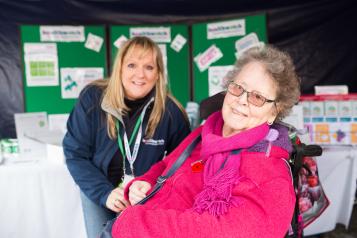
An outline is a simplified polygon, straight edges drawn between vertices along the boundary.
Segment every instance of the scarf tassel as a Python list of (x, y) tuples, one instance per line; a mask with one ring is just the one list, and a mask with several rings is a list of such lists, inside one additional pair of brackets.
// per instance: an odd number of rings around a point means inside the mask
[(229, 208), (232, 206), (238, 206), (240, 200), (236, 197), (232, 196), (232, 189), (234, 184), (235, 176), (238, 170), (231, 168), (227, 169), (224, 169), (214, 176), (209, 182), (205, 183), (203, 191), (196, 196), (193, 208), (193, 210), (201, 214), (206, 211), (210, 214), (218, 217), (227, 213)]

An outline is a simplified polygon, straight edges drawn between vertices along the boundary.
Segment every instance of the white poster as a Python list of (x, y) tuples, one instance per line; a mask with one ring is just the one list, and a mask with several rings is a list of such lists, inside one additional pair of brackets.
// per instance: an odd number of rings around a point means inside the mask
[(210, 46), (205, 52), (198, 54), (194, 59), (198, 67), (201, 72), (205, 71), (210, 65), (218, 60), (222, 57), (223, 57), (223, 54), (219, 48), (214, 45)]
[(49, 130), (52, 131), (60, 131), (64, 134), (66, 133), (67, 129), (66, 125), (69, 117), (69, 114), (65, 113), (67, 114), (52, 114), (48, 115), (48, 120)]
[(316, 85), (315, 87), (314, 85), (315, 95), (344, 95), (348, 94), (349, 90), (347, 85)]
[(256, 33), (254, 32), (251, 33), (243, 37), (235, 42), (235, 47), (237, 52), (235, 54), (236, 58), (238, 59), (244, 52), (253, 47), (259, 47), (264, 46), (264, 42), (260, 42)]
[(40, 39), (41, 41), (62, 42), (83, 42), (85, 41), (84, 28), (83, 26), (40, 26)]
[(158, 43), (170, 43), (171, 41), (171, 28), (169, 27), (134, 27), (130, 28), (130, 38), (137, 36), (145, 36), (150, 38), (154, 41)]
[(173, 49), (177, 52), (180, 52), (184, 45), (185, 45), (187, 41), (188, 40), (181, 35), (182, 34), (177, 34), (173, 41), (172, 42), (170, 46)]
[(55, 43), (24, 43), (24, 57), (25, 65), (26, 83), (28, 87), (37, 86), (55, 86), (59, 85), (58, 67), (58, 63), (57, 46)]
[(121, 47), (128, 39), (126, 36), (122, 35), (118, 38), (117, 39), (114, 43), (113, 43), (116, 48), (120, 49)]
[(36, 160), (46, 156), (46, 149), (45, 144), (37, 140), (37, 135), (48, 131), (47, 112), (39, 112), (37, 113), (15, 113), (14, 117), (15, 121), (16, 132), (18, 140), (21, 157), (28, 160)]
[(87, 39), (85, 43), (85, 47), (92, 50), (96, 52), (100, 52), (102, 46), (104, 41), (102, 37), (95, 35), (91, 33), (89, 33), (87, 37)]
[(227, 73), (232, 70), (234, 66), (233, 65), (229, 65), (227, 66), (213, 66), (208, 68), (208, 80), (209, 92), (209, 96), (215, 95), (216, 94), (224, 90), (225, 80), (224, 80)]
[(79, 94), (84, 87), (91, 82), (97, 79), (103, 79), (104, 75), (104, 72), (103, 68), (61, 68), (61, 92), (62, 98), (68, 99), (69, 98), (78, 98)]
[(238, 20), (233, 20), (221, 22), (207, 24), (207, 39), (211, 39), (226, 38), (236, 36), (243, 36), (246, 34), (245, 19), (242, 19)]

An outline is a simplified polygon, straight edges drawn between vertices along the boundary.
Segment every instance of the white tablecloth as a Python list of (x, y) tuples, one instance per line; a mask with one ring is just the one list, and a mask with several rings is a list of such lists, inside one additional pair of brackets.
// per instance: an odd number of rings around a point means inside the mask
[[(42, 162), (33, 163), (21, 163), (0, 165), (0, 238), (86, 238), (85, 229), (78, 186), (76, 186), (65, 165)], [(353, 207), (353, 203), (355, 195), (357, 175), (357, 148), (346, 146), (325, 147), (322, 156), (317, 158), (320, 180), (331, 203), (322, 215), (304, 230), (305, 235), (319, 234), (333, 230), (338, 222), (348, 227)]]
[(357, 148), (350, 146), (344, 146), (329, 146), (323, 148), (323, 154), (321, 157), (317, 157), (319, 176), (325, 192), (330, 201), (330, 205), (320, 217), (307, 227), (304, 231), (304, 235), (309, 235), (322, 233), (334, 230), (337, 223), (344, 224), (347, 228), (349, 224), (352, 212), (356, 189), (357, 171)]
[(79, 188), (76, 186), (65, 165), (42, 162), (32, 163), (29, 162), (25, 163), (8, 164), (0, 166), (0, 237), (9, 238), (85, 238), (86, 236), (83, 216), (79, 192)]

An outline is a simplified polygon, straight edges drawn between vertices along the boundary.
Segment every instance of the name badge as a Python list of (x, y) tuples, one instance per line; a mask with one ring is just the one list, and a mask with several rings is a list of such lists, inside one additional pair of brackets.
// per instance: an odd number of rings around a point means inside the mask
[(128, 183), (134, 179), (134, 176), (133, 175), (129, 175), (125, 174), (124, 177), (122, 184), (123, 187), (125, 188)]

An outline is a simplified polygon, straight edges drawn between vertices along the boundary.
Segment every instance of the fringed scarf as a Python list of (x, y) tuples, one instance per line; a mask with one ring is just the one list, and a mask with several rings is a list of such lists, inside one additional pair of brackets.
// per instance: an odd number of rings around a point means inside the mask
[[(227, 212), (230, 206), (237, 206), (239, 201), (238, 201), (237, 197), (232, 196), (232, 190), (235, 184), (237, 184), (239, 178), (240, 154), (236, 155), (231, 152), (239, 149), (243, 150), (253, 146), (264, 139), (267, 135), (269, 131), (269, 127), (266, 123), (251, 129), (239, 133), (230, 137), (222, 137), (223, 120), (221, 112), (216, 112), (209, 117), (205, 123), (202, 130), (202, 140), (201, 157), (205, 165), (203, 179), (204, 184), (203, 189), (195, 198), (193, 208), (195, 212), (202, 213), (206, 211), (217, 217)], [(225, 167), (221, 167), (223, 163)]]

